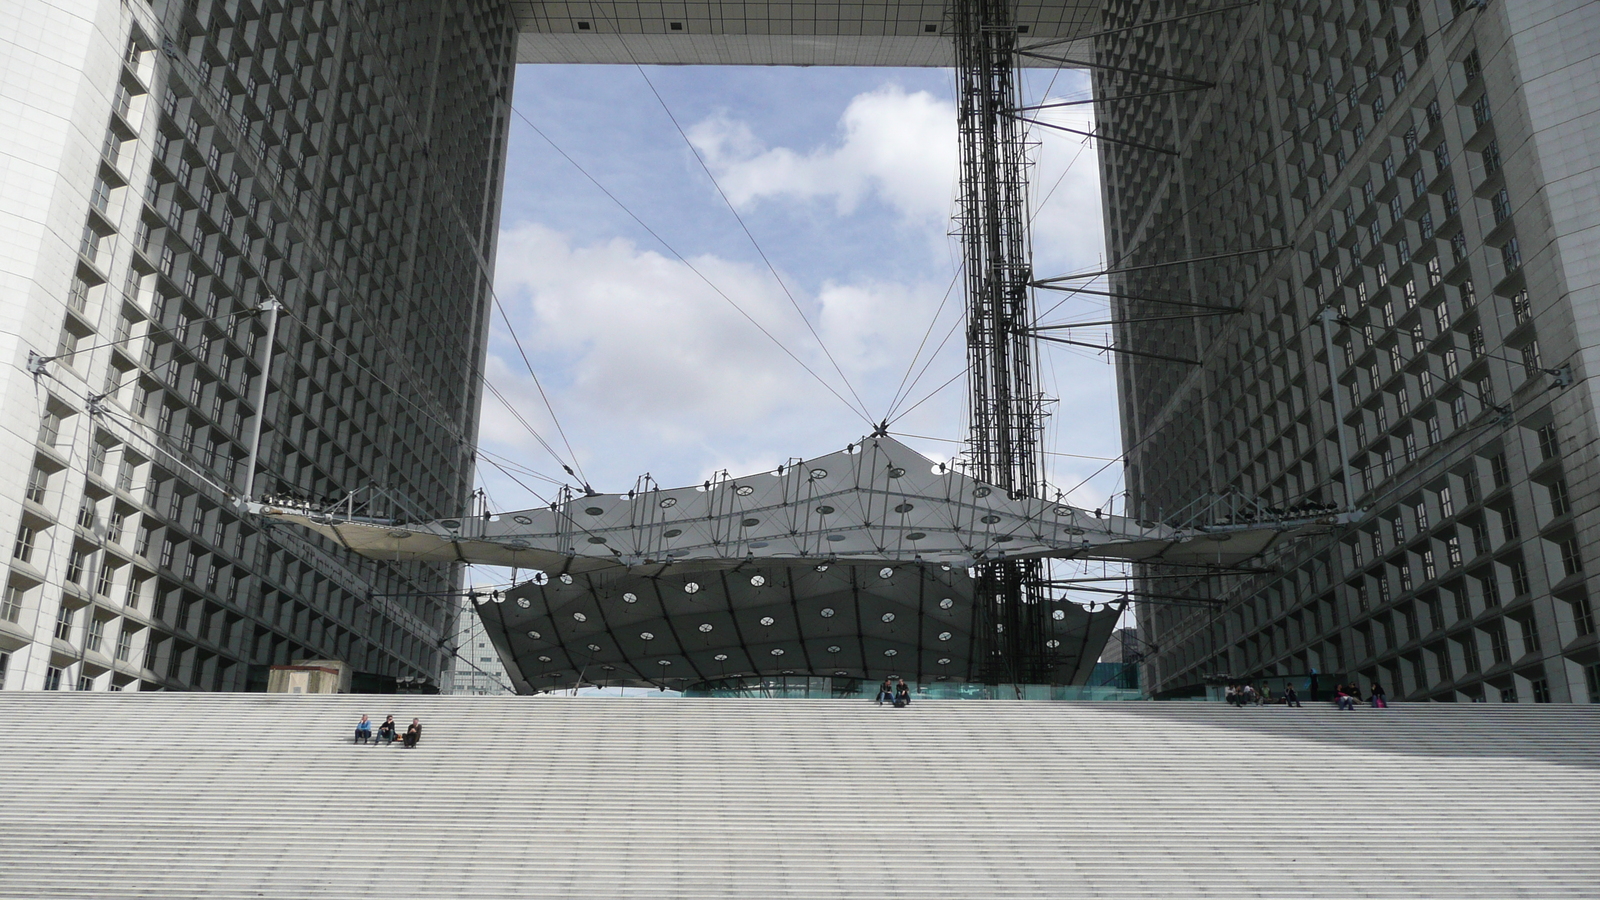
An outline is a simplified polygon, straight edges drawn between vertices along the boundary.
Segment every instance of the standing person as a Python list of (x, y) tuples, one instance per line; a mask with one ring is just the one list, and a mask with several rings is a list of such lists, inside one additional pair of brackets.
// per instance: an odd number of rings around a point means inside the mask
[(388, 744), (392, 744), (397, 738), (397, 726), (392, 715), (389, 715), (379, 727), (378, 736), (379, 741)]
[(1284, 702), (1286, 707), (1302, 707), (1292, 683), (1286, 683), (1283, 694)]
[(404, 735), (403, 744), (405, 748), (414, 748), (420, 739), (422, 729), (419, 719), (414, 718)]
[(899, 679), (895, 688), (893, 705), (898, 708), (909, 706), (911, 698), (908, 686), (903, 677)]
[(354, 740), (358, 743), (368, 743), (372, 738), (372, 727), (368, 716), (363, 714), (355, 729)]
[(877, 705), (881, 706), (886, 702), (892, 702), (894, 694), (891, 677), (886, 677), (880, 686), (877, 694), (876, 701)]
[(1387, 708), (1386, 694), (1379, 683), (1373, 682), (1370, 687), (1370, 701), (1373, 708)]

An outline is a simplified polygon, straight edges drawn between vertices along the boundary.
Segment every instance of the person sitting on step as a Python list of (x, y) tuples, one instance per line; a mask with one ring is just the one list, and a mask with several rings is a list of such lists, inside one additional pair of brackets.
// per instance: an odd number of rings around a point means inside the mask
[(909, 688), (904, 679), (900, 678), (895, 688), (894, 694), (893, 705), (898, 708), (909, 706), (911, 698)]
[(419, 719), (414, 718), (404, 735), (403, 744), (405, 748), (414, 748), (420, 739), (422, 729)]
[(368, 716), (363, 714), (358, 724), (355, 729), (354, 740), (358, 743), (368, 743), (372, 738), (372, 727)]
[(389, 715), (379, 728), (378, 735), (378, 741), (387, 744), (392, 744), (397, 738), (397, 726), (392, 715)]
[(876, 698), (877, 705), (881, 706), (886, 702), (892, 702), (894, 698), (894, 693), (891, 679), (887, 677), (879, 687)]

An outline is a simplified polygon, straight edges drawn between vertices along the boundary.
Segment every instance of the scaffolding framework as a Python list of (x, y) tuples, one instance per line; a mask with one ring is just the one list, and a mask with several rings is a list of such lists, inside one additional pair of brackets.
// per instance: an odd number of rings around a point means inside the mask
[[(971, 474), (1016, 496), (1042, 496), (1041, 398), (1035, 384), (1037, 346), (1031, 336), (1034, 314), (1029, 284), (1032, 278), (1027, 209), (1027, 161), (1024, 124), (1018, 116), (1018, 37), (1008, 0), (952, 0), (951, 13), (958, 82), (958, 124), (961, 170), (958, 220), (964, 253), (971, 416)], [(1043, 572), (1040, 561), (996, 559), (980, 564), (976, 583), (981, 642), (974, 677), (990, 683), (1047, 683), (1062, 679), (1050, 640), (1050, 612), (1042, 593)]]

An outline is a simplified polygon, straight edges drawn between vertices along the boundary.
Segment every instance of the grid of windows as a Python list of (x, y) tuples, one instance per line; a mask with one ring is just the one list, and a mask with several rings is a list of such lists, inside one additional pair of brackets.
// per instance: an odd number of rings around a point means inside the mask
[[(1216, 580), (1188, 592), (1223, 604), (1224, 613), (1147, 603), (1138, 612), (1158, 650), (1147, 663), (1155, 691), (1187, 689), (1220, 671), (1243, 677), (1334, 671), (1393, 680), (1396, 696), (1467, 700), (1504, 687), (1509, 667), (1557, 657), (1572, 633), (1550, 633), (1557, 576), (1579, 576), (1584, 542), (1572, 529), (1560, 417), (1579, 405), (1553, 406), (1547, 310), (1561, 298), (1539, 295), (1518, 235), (1525, 198), (1508, 175), (1525, 140), (1498, 131), (1522, 127), (1509, 112), (1520, 100), (1500, 41), (1480, 56), (1473, 27), (1445, 30), (1436, 10), (1408, 11), (1405, 4), (1288, 0), (1279, 16), (1232, 18), (1203, 30), (1172, 29), (1159, 37), (1117, 32), (1096, 44), (1104, 59), (1135, 59), (1155, 46), (1186, 62), (1185, 75), (1250, 87), (1173, 99), (1130, 98), (1100, 112), (1118, 137), (1180, 152), (1177, 170), (1158, 155), (1107, 142), (1101, 156), (1110, 252), (1128, 272), (1111, 279), (1118, 294), (1175, 301), (1227, 298), (1250, 315), (1177, 322), (1158, 318), (1171, 304), (1120, 300), (1118, 318), (1150, 319), (1128, 329), (1121, 346), (1144, 356), (1117, 371), (1129, 448), (1129, 499), (1136, 514), (1191, 508), (1207, 490), (1258, 498), (1264, 506), (1292, 513), (1349, 504), (1371, 511), (1362, 528), (1281, 546), (1266, 562), (1284, 573)], [(1107, 4), (1107, 29), (1141, 22), (1138, 3)], [(1242, 254), (1183, 267), (1170, 262), (1223, 251), (1285, 246), (1291, 251)], [(1101, 98), (1135, 91), (1123, 74), (1095, 74)], [(1327, 306), (1337, 314), (1332, 359), (1323, 352), (1319, 312)], [(1344, 486), (1336, 449), (1339, 430), (1349, 442), (1354, 478)], [(1316, 629), (1293, 628), (1310, 607), (1324, 613)], [(1193, 243), (1194, 234), (1229, 235), (1224, 245)], [(1395, 40), (1345, 41), (1351, 30)], [(1345, 415), (1335, 419), (1335, 389)]]

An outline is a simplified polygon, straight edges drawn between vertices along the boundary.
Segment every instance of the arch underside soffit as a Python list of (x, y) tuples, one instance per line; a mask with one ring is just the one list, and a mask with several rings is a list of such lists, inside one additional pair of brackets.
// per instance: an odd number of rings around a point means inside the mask
[[(804, 2), (723, 2), (712, 4), (617, 2), (570, 3), (511, 0), (518, 29), (517, 63), (536, 63), (948, 67), (954, 64), (953, 46), (946, 33), (944, 1), (888, 0), (851, 4)], [(1047, 0), (1017, 4), (1015, 16), (1030, 44), (1091, 33), (1099, 27), (1101, 0)], [(1053, 46), (1050, 52), (1081, 58), (1089, 49), (1086, 42)], [(1028, 64), (1048, 66), (1054, 63), (1028, 59)]]

